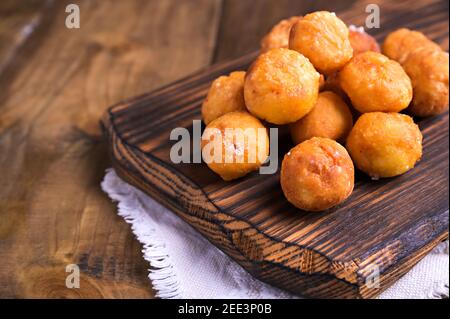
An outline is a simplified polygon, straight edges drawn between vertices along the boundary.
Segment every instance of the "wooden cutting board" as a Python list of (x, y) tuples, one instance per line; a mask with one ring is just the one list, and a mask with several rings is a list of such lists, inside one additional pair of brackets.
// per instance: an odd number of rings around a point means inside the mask
[[(117, 173), (126, 181), (136, 186), (176, 213), (257, 278), (276, 286), (304, 296), (326, 298), (367, 298), (376, 296), (402, 276), (436, 245), (448, 237), (448, 208), (449, 158), (448, 113), (436, 117), (417, 120), (424, 135), (424, 155), (417, 167), (400, 177), (373, 181), (363, 174), (357, 171), (354, 192), (344, 204), (327, 212), (309, 213), (298, 210), (286, 201), (279, 185), (279, 174), (267, 175), (252, 174), (233, 182), (224, 182), (203, 164), (173, 164), (168, 156), (174, 141), (169, 140), (170, 131), (176, 127), (184, 127), (192, 131), (193, 120), (200, 119), (200, 107), (211, 81), (217, 77), (235, 70), (245, 70), (256, 56), (255, 52), (233, 61), (216, 65), (149, 94), (127, 100), (111, 107), (103, 120), (104, 130), (109, 142), (111, 157)], [(436, 19), (425, 24), (427, 17), (417, 14), (417, 20), (408, 20), (408, 27), (417, 28), (444, 25), (446, 36), (433, 39), (448, 42), (448, 21)], [(282, 129), (279, 134), (280, 146), (280, 163), (283, 156), (292, 146), (288, 133)], [(398, 19), (399, 25), (388, 25), (392, 31), (401, 25), (403, 19)], [(375, 34), (380, 41), (388, 30)], [(386, 14), (399, 14), (395, 11)]]

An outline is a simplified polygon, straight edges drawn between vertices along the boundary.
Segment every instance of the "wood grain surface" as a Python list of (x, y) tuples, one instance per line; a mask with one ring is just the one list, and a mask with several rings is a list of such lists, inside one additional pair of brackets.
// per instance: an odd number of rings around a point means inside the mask
[[(0, 297), (40, 297), (63, 298), (67, 297), (146, 298), (154, 296), (146, 273), (149, 265), (142, 259), (140, 245), (134, 238), (128, 225), (116, 215), (116, 208), (98, 187), (106, 168), (110, 166), (106, 143), (102, 140), (98, 124), (100, 117), (109, 105), (128, 97), (155, 89), (212, 63), (234, 58), (257, 49), (260, 38), (278, 19), (322, 8), (339, 12), (350, 9), (351, 14), (344, 15), (346, 21), (361, 24), (364, 20), (365, 2), (347, 1), (188, 0), (133, 0), (125, 1), (103, 0), (60, 1), (32, 0), (2, 0), (0, 7), (0, 175), (3, 181), (0, 194)], [(382, 14), (383, 27), (400, 23), (411, 27), (409, 16), (419, 21), (420, 27), (448, 48), (448, 2), (422, 0), (408, 2), (408, 10), (404, 11), (405, 1), (391, 3), (380, 1), (382, 9), (387, 6), (399, 17), (397, 21)], [(81, 289), (66, 289), (65, 284), (65, 266), (73, 262), (81, 267)], [(81, 12), (81, 28), (69, 30), (64, 26), (67, 3), (79, 4)], [(384, 37), (384, 28), (378, 34)]]
[[(424, 156), (415, 169), (399, 177), (372, 181), (364, 174), (358, 173), (354, 193), (345, 203), (326, 212), (312, 214), (300, 211), (286, 201), (279, 185), (279, 175), (261, 175), (256, 172), (236, 181), (224, 182), (203, 164), (172, 164), (169, 154), (174, 142), (169, 140), (171, 130), (176, 127), (185, 127), (192, 131), (192, 121), (200, 118), (200, 107), (212, 79), (235, 70), (246, 70), (257, 54), (252, 53), (232, 61), (218, 64), (163, 89), (113, 106), (105, 116), (104, 122), (114, 166), (121, 177), (143, 190), (175, 212), (255, 276), (269, 283), (304, 296), (326, 298), (374, 298), (404, 274), (437, 244), (448, 237), (448, 112), (440, 116), (426, 119), (417, 119), (424, 135)], [(384, 5), (383, 22), (391, 28), (372, 33), (381, 41), (386, 33), (402, 26), (401, 14), (410, 10), (429, 13), (430, 22), (424, 25), (423, 15), (407, 15), (407, 21), (411, 27), (422, 31), (445, 46), (446, 42), (440, 40), (448, 37), (448, 13), (442, 15), (443, 4), (403, 4)], [(347, 23), (361, 24), (358, 12), (353, 7), (340, 12)], [(281, 131), (279, 161), (292, 146), (287, 131)], [(379, 272), (380, 288), (371, 288), (373, 271)]]
[[(134, 238), (129, 227), (116, 213), (116, 207), (101, 190), (99, 186), (106, 168), (110, 166), (106, 145), (102, 140), (99, 125), (100, 116), (109, 105), (130, 96), (142, 93), (174, 80), (209, 64), (212, 58), (221, 6), (220, 1), (201, 0), (197, 1), (101, 1), (0, 1), (0, 111), (0, 175), (3, 181), (0, 194), (0, 297), (126, 297), (145, 298), (153, 296), (148, 274), (148, 263), (142, 259), (141, 246)], [(65, 7), (67, 3), (78, 3), (81, 11), (81, 29), (67, 29), (64, 23), (66, 18)], [(80, 289), (65, 288), (66, 264), (79, 264), (81, 271)]]

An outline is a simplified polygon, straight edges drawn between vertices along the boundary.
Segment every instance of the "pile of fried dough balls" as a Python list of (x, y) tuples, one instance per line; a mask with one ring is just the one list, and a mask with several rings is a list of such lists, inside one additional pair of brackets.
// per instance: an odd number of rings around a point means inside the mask
[[(421, 117), (437, 115), (447, 110), (449, 101), (449, 55), (422, 33), (405, 29), (400, 29), (388, 35), (382, 47), (382, 54), (376, 40), (361, 28), (348, 26), (333, 13), (322, 11), (281, 21), (261, 40), (261, 52), (247, 72), (233, 72), (228, 76), (222, 76), (214, 81), (202, 106), (202, 115), (207, 128), (214, 128), (221, 132), (228, 128), (265, 128), (264, 124), (288, 125), (295, 146), (283, 157), (280, 180), (283, 192), (288, 201), (298, 208), (307, 211), (323, 211), (339, 204), (349, 197), (354, 188), (354, 165), (374, 179), (397, 176), (413, 168), (422, 155), (422, 134), (411, 116), (399, 113), (404, 110), (410, 115)], [(223, 150), (231, 148), (240, 161), (208, 164), (211, 169), (227, 181), (241, 177), (259, 168), (269, 153), (267, 132), (252, 142), (237, 143), (233, 137), (222, 141)], [(263, 155), (261, 160), (247, 164), (247, 153), (251, 150)]]

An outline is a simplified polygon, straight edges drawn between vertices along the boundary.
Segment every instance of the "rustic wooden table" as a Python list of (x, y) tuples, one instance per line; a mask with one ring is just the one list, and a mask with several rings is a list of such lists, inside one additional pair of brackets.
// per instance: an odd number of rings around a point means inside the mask
[[(0, 297), (51, 298), (77, 297), (134, 298), (148, 298), (154, 296), (147, 274), (148, 265), (141, 256), (141, 246), (134, 238), (129, 227), (116, 213), (116, 207), (99, 188), (105, 170), (110, 164), (99, 126), (99, 118), (108, 106), (127, 97), (149, 91), (210, 64), (242, 55), (258, 48), (259, 40), (272, 25), (282, 18), (320, 9), (339, 12), (352, 6), (356, 10), (364, 11), (366, 4), (378, 1), (222, 0), (135, 0), (125, 1), (101, 0), (56, 1), (34, 0), (1, 0), (0, 5), (0, 179)], [(65, 286), (67, 264), (78, 264), (81, 270), (81, 288), (69, 289)], [(70, 3), (78, 4), (81, 12), (80, 29), (66, 29), (66, 6)], [(448, 49), (448, 37), (445, 44)]]

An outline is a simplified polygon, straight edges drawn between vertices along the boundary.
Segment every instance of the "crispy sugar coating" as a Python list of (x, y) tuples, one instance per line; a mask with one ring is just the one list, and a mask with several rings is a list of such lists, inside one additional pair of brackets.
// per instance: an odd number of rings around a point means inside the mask
[(415, 164), (422, 156), (422, 135), (418, 126), (414, 123), (412, 118), (404, 114), (394, 113), (373, 112), (363, 114), (356, 122), (347, 139), (347, 148), (356, 166), (361, 170), (374, 178), (389, 177), (400, 175), (413, 168)]
[(229, 76), (221, 76), (212, 82), (206, 98), (202, 105), (202, 109), (201, 109), (203, 121), (207, 124), (219, 117), (227, 113), (235, 111), (245, 111), (246, 109), (243, 90), (245, 75), (246, 73), (242, 71), (231, 72)]
[(309, 112), (315, 104), (318, 96), (319, 82), (320, 75), (306, 57), (295, 51), (287, 49), (280, 48), (278, 49), (273, 49), (259, 56), (249, 69), (246, 76), (244, 87), (244, 96), (247, 109), (253, 114), (259, 118), (274, 124), (285, 124), (294, 122), (301, 118)]
[(404, 28), (402, 28), (390, 33), (389, 33), (385, 40), (383, 44), (383, 54), (396, 61), (402, 64), (404, 63), (410, 53), (418, 48), (424, 47), (428, 47), (436, 49), (440, 49), (439, 45), (438, 45), (426, 37), (423, 33), (416, 31), (411, 30)]
[(355, 109), (362, 113), (379, 111), (384, 112), (398, 112), (408, 107), (412, 99), (412, 85), (410, 79), (400, 64), (379, 53), (369, 51), (356, 55), (339, 73), (339, 81), (340, 85), (350, 99)]
[(313, 138), (297, 145), (287, 153), (283, 159), (280, 178), (281, 186), (284, 194), (288, 201), (298, 208), (307, 211), (322, 211), (337, 205), (345, 200), (352, 192), (354, 185), (354, 167), (351, 159), (345, 148), (333, 140), (325, 138)]
[(307, 15), (293, 25), (290, 35), (289, 48), (299, 52), (308, 58), (319, 72), (327, 75), (335, 72), (342, 68), (353, 56), (353, 50), (349, 38), (349, 32), (346, 24), (332, 13), (324, 11), (319, 11)]
[[(258, 169), (266, 159), (269, 153), (269, 140), (267, 130), (259, 120), (247, 112), (238, 111), (228, 113), (214, 120), (206, 127), (202, 137), (202, 156), (208, 167), (220, 176), (226, 181), (236, 179)], [(215, 155), (218, 160), (212, 160)]]
[(289, 44), (289, 36), (292, 25), (302, 18), (299, 16), (294, 16), (287, 19), (282, 20), (273, 27), (268, 34), (265, 35), (260, 44), (261, 48), (261, 54), (275, 48), (288, 48)]
[(353, 56), (367, 51), (380, 52), (380, 48), (376, 39), (364, 31), (363, 27), (357, 28), (353, 26), (349, 26), (349, 38), (351, 45), (353, 49)]
[(413, 103), (407, 110), (413, 115), (423, 117), (441, 114), (447, 110), (449, 105), (449, 54), (441, 50), (437, 50), (431, 47), (423, 47), (416, 50), (409, 54), (403, 65), (404, 69), (411, 79), (413, 87)]
[(351, 112), (346, 103), (336, 94), (329, 91), (320, 93), (316, 104), (312, 110), (304, 117), (298, 121), (290, 125), (290, 131), (292, 139), (295, 144), (298, 144), (313, 137), (325, 137), (340, 142), (344, 142), (353, 125), (353, 120)]

